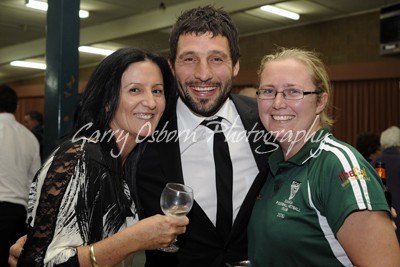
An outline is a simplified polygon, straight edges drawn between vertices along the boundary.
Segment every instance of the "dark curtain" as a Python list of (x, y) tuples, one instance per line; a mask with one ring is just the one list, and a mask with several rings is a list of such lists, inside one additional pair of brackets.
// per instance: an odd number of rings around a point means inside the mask
[(400, 78), (394, 79), (385, 79), (348, 81), (332, 82), (333, 90), (333, 115), (335, 122), (333, 129), (333, 133), (337, 138), (354, 146), (358, 134), (365, 132), (373, 132), (379, 134), (388, 127), (394, 125), (400, 126)]

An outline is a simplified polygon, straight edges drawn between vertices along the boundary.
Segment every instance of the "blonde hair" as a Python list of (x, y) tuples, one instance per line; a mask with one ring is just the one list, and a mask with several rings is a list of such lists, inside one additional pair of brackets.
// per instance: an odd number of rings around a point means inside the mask
[[(332, 104), (331, 103), (332, 93), (332, 89), (328, 75), (324, 64), (317, 53), (313, 51), (310, 51), (297, 48), (291, 48), (279, 47), (273, 54), (265, 55), (262, 59), (259, 68), (257, 72), (259, 81), (260, 82), (262, 72), (264, 69), (266, 64), (270, 62), (289, 58), (297, 60), (303, 63), (309, 70), (313, 80), (315, 86), (317, 91), (328, 94), (328, 101), (324, 109), (320, 115), (320, 121), (321, 127), (331, 127), (333, 124), (333, 120), (331, 117)], [(320, 101), (320, 95), (318, 95), (317, 101)]]

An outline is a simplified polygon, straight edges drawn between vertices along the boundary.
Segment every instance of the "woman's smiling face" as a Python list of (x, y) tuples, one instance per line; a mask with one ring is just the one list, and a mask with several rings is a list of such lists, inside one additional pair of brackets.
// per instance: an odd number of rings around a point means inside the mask
[(118, 130), (128, 134), (135, 139), (138, 136), (147, 136), (153, 133), (164, 111), (166, 103), (164, 93), (164, 88), (163, 77), (160, 69), (155, 63), (148, 61), (143, 61), (131, 64), (122, 75), (119, 101), (115, 115), (110, 124), (110, 126), (114, 132)]
[[(260, 119), (265, 127), (280, 143), (293, 141), (297, 138), (304, 136), (307, 132), (312, 133), (321, 127), (317, 115), (324, 109), (327, 99), (326, 93), (320, 94), (320, 101), (318, 101), (318, 95), (314, 94), (304, 95), (303, 99), (295, 100), (286, 100), (282, 93), (278, 93), (274, 100), (266, 100), (258, 99), (258, 106)], [(260, 75), (260, 89), (274, 89), (280, 92), (285, 89), (295, 88), (305, 91), (317, 91), (316, 87), (313, 81), (313, 77), (309, 69), (300, 61), (293, 58), (286, 58), (267, 62)], [(292, 136), (291, 140), (286, 138)]]

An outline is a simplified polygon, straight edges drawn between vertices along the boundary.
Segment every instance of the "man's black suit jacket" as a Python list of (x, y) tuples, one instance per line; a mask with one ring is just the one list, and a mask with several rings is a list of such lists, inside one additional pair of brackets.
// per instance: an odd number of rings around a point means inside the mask
[[(225, 263), (247, 259), (247, 226), (253, 205), (260, 189), (264, 182), (265, 177), (259, 177), (253, 184), (247, 195), (235, 220), (228, 240), (224, 243), (220, 238), (214, 226), (200, 206), (195, 202), (191, 211), (188, 215), (190, 221), (185, 234), (178, 236), (179, 253), (168, 253), (155, 250), (146, 252), (146, 267), (157, 267), (164, 266), (173, 267), (177, 266), (182, 267), (223, 267)], [(163, 130), (164, 135), (160, 135), (158, 141), (151, 140), (147, 145), (137, 165), (136, 188), (136, 193), (138, 197), (139, 210), (141, 218), (147, 217), (156, 214), (162, 214), (159, 201), (161, 193), (166, 183), (171, 182), (184, 183), (182, 171), (179, 144), (178, 138), (172, 138), (177, 131), (176, 107), (172, 107), (166, 123), (159, 124), (159, 130)], [(253, 131), (249, 138), (249, 143), (253, 152), (255, 160), (260, 171), (267, 167), (267, 155), (263, 136), (265, 131), (259, 120), (255, 99), (237, 95), (232, 95), (231, 97), (247, 132)]]

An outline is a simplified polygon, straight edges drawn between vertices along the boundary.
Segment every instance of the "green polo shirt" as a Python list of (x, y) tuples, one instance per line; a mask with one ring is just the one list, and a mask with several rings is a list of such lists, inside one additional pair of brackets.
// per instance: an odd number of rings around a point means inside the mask
[(249, 235), (249, 256), (253, 267), (271, 267), (302, 266), (306, 267), (352, 266), (351, 262), (336, 238), (336, 234), (346, 218), (351, 212), (359, 210), (384, 210), (389, 212), (380, 180), (372, 166), (351, 146), (334, 138), (327, 129), (320, 129), (307, 142), (297, 154), (285, 162), (281, 148), (272, 153), (269, 159), (270, 171), (266, 182), (257, 199), (250, 219), (248, 231)]

